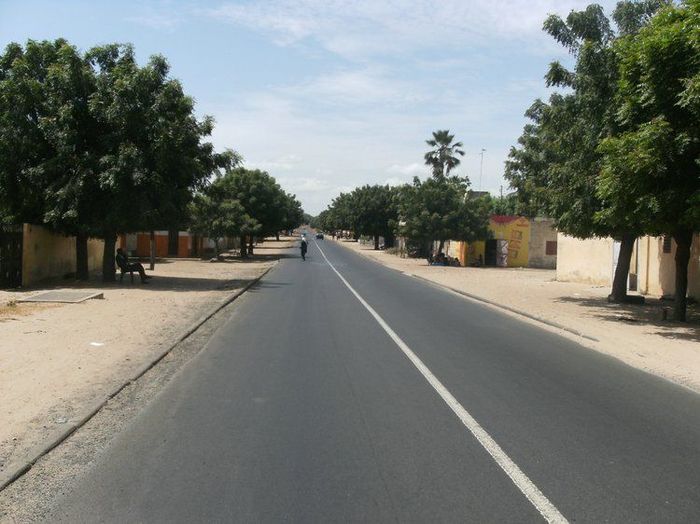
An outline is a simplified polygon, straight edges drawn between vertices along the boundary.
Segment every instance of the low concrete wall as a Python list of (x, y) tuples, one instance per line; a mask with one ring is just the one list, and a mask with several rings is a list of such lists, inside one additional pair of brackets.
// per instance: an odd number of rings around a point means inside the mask
[[(581, 240), (558, 233), (557, 280), (580, 282), (610, 286), (612, 282), (613, 272), (613, 238), (606, 238)], [(663, 237), (642, 237), (637, 240), (629, 272), (637, 274), (637, 288), (641, 294), (658, 297), (675, 295), (675, 260), (676, 244), (672, 240), (670, 252), (663, 253)], [(700, 301), (700, 235), (695, 233), (691, 250), (691, 254), (688, 270), (688, 295)]]
[(557, 239), (557, 257), (556, 278), (560, 281), (582, 282), (599, 285), (612, 285), (613, 238), (605, 238), (581, 240), (558, 232)]
[[(49, 278), (62, 277), (68, 274), (74, 274), (76, 270), (76, 251), (75, 237), (64, 236), (53, 232), (43, 226), (28, 224), (23, 225), (22, 286), (28, 286)], [(91, 271), (101, 267), (104, 247), (103, 241), (91, 238), (88, 242), (88, 266)]]

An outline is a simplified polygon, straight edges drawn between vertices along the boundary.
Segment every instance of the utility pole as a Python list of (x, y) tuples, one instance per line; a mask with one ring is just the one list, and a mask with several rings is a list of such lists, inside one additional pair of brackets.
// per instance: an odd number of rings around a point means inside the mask
[(483, 166), (484, 152), (487, 151), (483, 148), (482, 147), (480, 154), (481, 159), (480, 162), (480, 166), (479, 187), (479, 191), (483, 190), (482, 189), (482, 184)]

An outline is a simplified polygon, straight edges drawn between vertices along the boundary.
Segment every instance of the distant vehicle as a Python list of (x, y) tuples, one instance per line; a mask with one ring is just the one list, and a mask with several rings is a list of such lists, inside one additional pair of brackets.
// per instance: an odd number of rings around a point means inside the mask
[(316, 235), (316, 239), (324, 239), (324, 237), (323, 233), (317, 233)]

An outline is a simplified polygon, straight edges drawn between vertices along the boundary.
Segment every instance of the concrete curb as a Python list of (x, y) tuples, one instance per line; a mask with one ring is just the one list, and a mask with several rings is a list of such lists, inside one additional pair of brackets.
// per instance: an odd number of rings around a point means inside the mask
[[(436, 282), (424, 277), (398, 269), (391, 267), (372, 257), (358, 253), (365, 258), (373, 261), (376, 263), (405, 275), (410, 276), (437, 287), (448, 290), (475, 301), (481, 302), (489, 305), (524, 317), (567, 332), (591, 341), (599, 342), (599, 339), (583, 333), (579, 331), (561, 324), (494, 301)], [(342, 246), (343, 242), (336, 242)]]
[(234, 301), (256, 284), (273, 269), (277, 266), (278, 260), (257, 277), (225, 299), (217, 304), (188, 328), (184, 332), (176, 341), (150, 361), (137, 370), (133, 376), (121, 384), (104, 398), (95, 404), (76, 422), (61, 430), (56, 432), (43, 443), (31, 449), (29, 454), (31, 458), (15, 466), (10, 463), (8, 472), (0, 474), (0, 492), (27, 473), (39, 459), (54, 449), (84, 425), (100, 411), (109, 401), (120, 393), (125, 388), (140, 378), (164, 358), (179, 344), (192, 334), (217, 313)]

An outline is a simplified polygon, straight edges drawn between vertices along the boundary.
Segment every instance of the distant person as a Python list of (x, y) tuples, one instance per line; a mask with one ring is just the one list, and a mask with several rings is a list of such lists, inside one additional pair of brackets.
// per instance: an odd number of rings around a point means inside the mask
[(303, 235), (302, 237), (300, 247), (302, 259), (305, 260), (305, 257), (308, 249), (308, 245), (305, 237)]
[(121, 269), (123, 273), (135, 271), (139, 273), (142, 283), (147, 283), (145, 282), (152, 277), (146, 275), (144, 266), (138, 262), (134, 263), (129, 263), (128, 257), (124, 251), (119, 247), (116, 252), (115, 260), (119, 268)]

